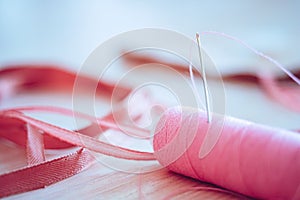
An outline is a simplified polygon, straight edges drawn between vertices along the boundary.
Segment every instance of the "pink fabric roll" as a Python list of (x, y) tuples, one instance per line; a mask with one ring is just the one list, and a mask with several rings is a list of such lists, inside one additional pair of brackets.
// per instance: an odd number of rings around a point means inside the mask
[[(206, 118), (206, 113), (201, 111), (184, 109), (173, 108), (168, 110), (161, 118), (157, 126), (153, 143), (156, 157), (162, 165), (175, 172), (223, 187), (255, 198), (268, 199), (300, 199), (300, 136), (298, 133), (257, 124), (229, 117), (221, 117), (214, 114), (212, 123), (208, 124)], [(204, 144), (204, 140), (211, 144), (215, 144), (206, 156), (200, 158), (199, 154), (201, 146)], [(220, 131), (217, 140), (206, 140), (205, 138), (210, 126), (215, 131)], [(224, 119), (224, 123), (222, 125), (222, 119)]]

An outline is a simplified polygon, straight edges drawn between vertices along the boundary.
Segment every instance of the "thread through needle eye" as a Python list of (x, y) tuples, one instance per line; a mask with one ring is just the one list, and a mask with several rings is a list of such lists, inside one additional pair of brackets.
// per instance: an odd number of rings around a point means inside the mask
[(198, 50), (199, 58), (201, 67), (202, 77), (204, 88), (205, 97), (206, 105), (207, 118), (207, 122), (210, 123), (211, 121), (210, 109), (210, 105), (208, 91), (207, 82), (206, 77), (205, 68), (203, 64), (202, 51), (201, 53), (200, 38), (199, 33), (196, 33), (196, 37)]

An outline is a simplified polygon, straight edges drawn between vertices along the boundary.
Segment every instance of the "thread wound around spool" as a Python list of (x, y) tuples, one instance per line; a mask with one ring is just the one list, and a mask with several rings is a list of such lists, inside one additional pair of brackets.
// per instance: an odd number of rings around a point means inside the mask
[(253, 197), (263, 199), (299, 199), (300, 195), (300, 135), (295, 132), (253, 123), (247, 121), (234, 118), (228, 116), (224, 117), (224, 126), (221, 130), (219, 139), (209, 154), (203, 158), (199, 158), (199, 151), (206, 142), (206, 135), (209, 135), (209, 129), (214, 129), (215, 126), (219, 126), (218, 121), (218, 117), (213, 115), (212, 123), (207, 124), (206, 119), (206, 113), (202, 111), (188, 109), (172, 108), (165, 112), (158, 123), (155, 134), (153, 144), (156, 158), (160, 163), (171, 171), (203, 181), (215, 184), (228, 189), (234, 191)]

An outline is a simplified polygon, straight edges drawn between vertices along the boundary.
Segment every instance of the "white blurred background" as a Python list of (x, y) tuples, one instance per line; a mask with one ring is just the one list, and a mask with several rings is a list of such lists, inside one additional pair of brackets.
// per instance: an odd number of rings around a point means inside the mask
[(188, 1), (123, 1), (119, 0), (103, 1), (89, 0), (85, 1), (73, 0), (59, 1), (60, 0), (49, 1), (27, 0), (0, 0), (0, 65), (24, 62), (42, 62), (61, 63), (76, 69), (82, 64), (91, 51), (104, 41), (117, 34), (134, 29), (149, 27), (165, 28), (175, 30), (192, 37), (198, 32), (206, 30), (214, 30), (230, 34), (239, 37), (258, 49), (271, 55), (285, 65), (295, 65), (300, 63), (300, 42), (299, 38), (300, 32), (300, 0), (267, 0), (263, 1), (254, 0), (239, 1), (235, 0), (223, 1)]

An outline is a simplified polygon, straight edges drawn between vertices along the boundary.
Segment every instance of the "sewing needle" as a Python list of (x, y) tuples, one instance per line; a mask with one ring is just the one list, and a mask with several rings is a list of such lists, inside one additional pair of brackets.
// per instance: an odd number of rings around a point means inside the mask
[(205, 69), (203, 64), (203, 60), (201, 51), (200, 42), (200, 37), (198, 33), (196, 33), (196, 38), (198, 46), (198, 51), (199, 57), (202, 73), (202, 77), (204, 88), (205, 98), (206, 104), (207, 118), (207, 122), (209, 123), (211, 122), (210, 107), (208, 91), (207, 82), (206, 78)]

